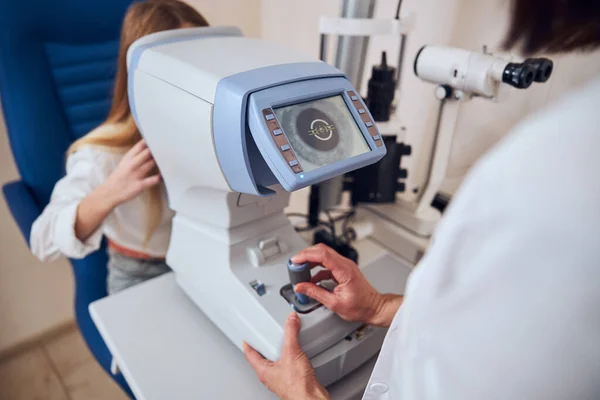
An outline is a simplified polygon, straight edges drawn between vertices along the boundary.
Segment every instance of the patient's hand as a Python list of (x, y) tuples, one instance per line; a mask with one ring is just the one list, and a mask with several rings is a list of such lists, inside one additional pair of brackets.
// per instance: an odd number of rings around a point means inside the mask
[(86, 241), (98, 228), (115, 207), (135, 197), (143, 191), (159, 183), (161, 178), (159, 174), (149, 175), (157, 167), (145, 143), (142, 139), (125, 154), (117, 167), (104, 183), (82, 199), (77, 209), (75, 224), (75, 235), (81, 241)]
[[(296, 292), (305, 294), (321, 303), (345, 320), (363, 322), (378, 326), (388, 327), (391, 323), (402, 302), (402, 296), (385, 294), (381, 294), (372, 287), (354, 262), (340, 255), (332, 249), (322, 244), (304, 250), (292, 258), (292, 262), (299, 264), (310, 262), (312, 267), (321, 266), (327, 269), (317, 273), (313, 278), (313, 283), (299, 283), (293, 288)], [(315, 283), (328, 279), (334, 279), (338, 284), (332, 292), (320, 287)]]
[(142, 140), (135, 145), (125, 154), (115, 170), (102, 185), (105, 195), (114, 207), (135, 197), (145, 190), (159, 183), (161, 178), (159, 174), (152, 174), (156, 169), (156, 164), (151, 154), (144, 141)]

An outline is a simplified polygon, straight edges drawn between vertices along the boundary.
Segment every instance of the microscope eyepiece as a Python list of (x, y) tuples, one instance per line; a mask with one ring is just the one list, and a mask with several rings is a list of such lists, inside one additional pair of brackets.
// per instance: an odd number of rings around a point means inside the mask
[(553, 71), (553, 61), (549, 59), (543, 58), (535, 58), (531, 59), (527, 59), (524, 63), (528, 64), (533, 68), (535, 72), (534, 81), (541, 83), (546, 82), (550, 77)]
[(502, 77), (502, 81), (507, 84), (519, 89), (525, 89), (531, 86), (536, 74), (536, 71), (531, 64), (525, 62), (523, 63), (511, 63), (507, 64), (503, 72)]
[[(443, 46), (423, 46), (415, 57), (414, 66), (415, 73), (421, 80), (441, 86), (446, 85), (454, 90), (458, 90), (470, 95), (477, 95), (489, 98), (493, 98), (497, 96), (500, 85), (497, 83), (503, 83), (519, 89), (527, 89), (535, 82), (543, 83), (547, 81), (553, 72), (553, 62), (546, 58), (531, 58), (521, 62), (511, 62), (505, 57), (490, 54)], [(444, 98), (443, 89), (439, 89), (438, 98)]]

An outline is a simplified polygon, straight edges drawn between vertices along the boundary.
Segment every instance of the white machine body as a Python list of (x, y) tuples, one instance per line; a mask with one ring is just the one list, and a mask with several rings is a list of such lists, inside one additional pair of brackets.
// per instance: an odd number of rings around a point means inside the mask
[(415, 202), (406, 202), (400, 199), (391, 204), (363, 204), (358, 209), (358, 218), (365, 223), (371, 223), (373, 232), (371, 237), (414, 265), (418, 263), (428, 247), (432, 233), (441, 217), (441, 212), (430, 205), (446, 177), (460, 103), (467, 100), (474, 95), (490, 98), (496, 97), (509, 61), (489, 55), (456, 48), (440, 46), (424, 46), (418, 53), (414, 62), (414, 72), (422, 80), (439, 85), (436, 91), (436, 97), (445, 103), (440, 110), (439, 121), (430, 160), (428, 177)]
[(503, 75), (509, 61), (483, 53), (442, 46), (424, 46), (415, 59), (414, 68), (415, 74), (425, 81), (448, 86), (464, 92), (491, 98), (496, 96), (500, 84), (503, 80)]
[[(297, 309), (303, 325), (299, 337), (303, 349), (311, 359), (322, 384), (328, 386), (377, 354), (386, 330), (346, 322), (317, 302), (307, 311), (283, 296), (289, 281), (286, 264), (289, 258), (307, 246), (283, 212), (288, 203), (289, 192), (375, 162), (385, 155), (385, 147), (368, 111), (343, 73), (331, 66), (278, 45), (243, 37), (236, 28), (192, 28), (152, 34), (134, 43), (128, 53), (130, 103), (135, 120), (153, 155), (164, 179), (170, 207), (175, 211), (167, 263), (175, 272), (177, 282), (206, 315), (239, 347), (244, 339), (269, 359), (278, 359), (283, 341), (283, 326), (291, 309)], [(373, 285), (384, 292), (396, 292), (404, 287), (409, 270), (384, 257), (362, 269)]]
[(500, 88), (505, 84), (520, 89), (527, 89), (535, 82), (544, 83), (550, 78), (553, 68), (553, 61), (543, 58), (527, 59), (522, 62), (515, 62), (489, 54), (442, 46), (423, 46), (414, 59), (414, 72), (423, 81), (436, 84), (435, 95), (441, 101), (438, 117), (438, 122), (429, 158), (429, 168), (426, 181), (419, 192), (416, 202), (406, 202), (399, 199), (394, 204), (367, 204), (359, 206), (359, 217), (363, 222), (372, 224), (372, 238), (389, 248), (411, 263), (416, 264), (424, 253), (441, 213), (431, 205), (446, 178), (461, 103), (476, 96), (497, 100)]

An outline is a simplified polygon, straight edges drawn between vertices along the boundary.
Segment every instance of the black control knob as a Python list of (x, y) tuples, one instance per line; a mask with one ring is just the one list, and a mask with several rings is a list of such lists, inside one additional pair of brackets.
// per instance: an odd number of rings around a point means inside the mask
[(402, 143), (400, 143), (399, 146), (399, 151), (402, 156), (410, 156), (412, 152), (412, 148), (410, 145), (406, 145)]

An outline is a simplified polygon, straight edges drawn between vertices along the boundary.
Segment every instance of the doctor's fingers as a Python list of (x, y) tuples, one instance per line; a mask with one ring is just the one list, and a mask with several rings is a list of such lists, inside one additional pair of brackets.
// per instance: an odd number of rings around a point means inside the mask
[(288, 357), (295, 358), (302, 354), (302, 350), (299, 344), (298, 337), (301, 327), (301, 323), (298, 315), (293, 311), (288, 317), (285, 324), (284, 329), (284, 342), (282, 352), (282, 359)]
[(274, 363), (266, 359), (257, 351), (244, 341), (243, 346), (244, 355), (247, 361), (253, 369), (262, 383), (266, 385), (269, 379), (269, 375)]
[(333, 280), (337, 282), (331, 271), (325, 269), (320, 271), (311, 278), (312, 283), (317, 283), (322, 281), (325, 280)]
[(318, 244), (318, 245), (305, 249), (292, 258), (292, 262), (300, 264), (306, 262), (310, 262), (312, 266), (322, 266), (331, 271), (334, 277), (339, 281), (343, 280), (353, 268), (357, 268), (355, 264), (350, 260), (340, 255), (332, 249), (322, 244)]
[(298, 293), (304, 294), (322, 304), (326, 307), (335, 313), (338, 306), (339, 301), (335, 294), (321, 287), (309, 282), (302, 282), (294, 285), (294, 291)]

